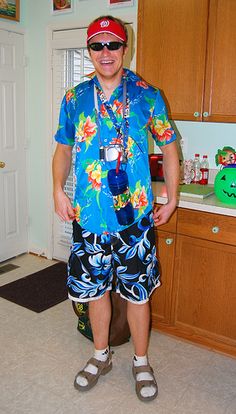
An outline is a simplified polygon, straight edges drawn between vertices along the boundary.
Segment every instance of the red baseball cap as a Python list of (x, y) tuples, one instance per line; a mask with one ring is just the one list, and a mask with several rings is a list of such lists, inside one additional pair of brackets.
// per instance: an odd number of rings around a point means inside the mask
[(103, 33), (107, 33), (111, 34), (115, 36), (120, 40), (126, 43), (127, 39), (127, 37), (124, 29), (119, 23), (108, 18), (104, 18), (104, 19), (99, 20), (90, 24), (87, 31), (87, 42), (93, 37), (96, 35)]

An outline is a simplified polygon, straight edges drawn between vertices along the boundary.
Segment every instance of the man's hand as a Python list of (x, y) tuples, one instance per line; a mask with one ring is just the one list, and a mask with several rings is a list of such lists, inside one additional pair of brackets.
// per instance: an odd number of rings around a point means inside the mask
[(154, 222), (155, 226), (159, 226), (168, 222), (169, 219), (174, 211), (177, 205), (168, 203), (166, 204), (165, 204), (160, 207), (155, 207), (154, 210), (153, 219), (154, 217)]
[(54, 198), (55, 211), (58, 215), (63, 221), (69, 221), (74, 220), (75, 214), (70, 201), (69, 197), (65, 194), (64, 189), (65, 183), (70, 171), (72, 155), (72, 146), (61, 144), (57, 144), (56, 150), (54, 154), (52, 166), (53, 176), (53, 186), (54, 190), (53, 194)]
[(73, 209), (69, 198), (64, 192), (65, 191), (58, 191), (54, 193), (54, 199), (55, 211), (60, 218), (64, 221), (71, 221), (75, 219), (75, 214)]

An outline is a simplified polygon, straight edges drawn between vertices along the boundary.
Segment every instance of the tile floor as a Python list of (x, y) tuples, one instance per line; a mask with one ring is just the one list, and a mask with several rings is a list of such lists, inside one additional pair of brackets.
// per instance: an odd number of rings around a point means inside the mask
[[(156, 332), (152, 332), (150, 342), (149, 359), (156, 373), (159, 386), (159, 396), (155, 401), (148, 403), (141, 403), (135, 395), (133, 380), (131, 372), (132, 344), (130, 343), (114, 348), (113, 369), (107, 376), (101, 378), (95, 388), (88, 393), (80, 393), (73, 388), (74, 375), (91, 355), (93, 351), (93, 344), (77, 332), (77, 319), (68, 300), (44, 312), (38, 314), (0, 298), (0, 333), (1, 355), (0, 398), (0, 414), (112, 414), (157, 414), (236, 414), (236, 360)], [(4, 284), (52, 264), (51, 261), (31, 255), (23, 255), (8, 262), (17, 264), (21, 267), (0, 276), (0, 285)]]

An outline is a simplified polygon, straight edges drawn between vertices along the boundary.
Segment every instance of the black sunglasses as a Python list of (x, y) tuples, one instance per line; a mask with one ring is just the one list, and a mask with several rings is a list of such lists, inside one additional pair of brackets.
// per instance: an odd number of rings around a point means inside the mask
[(112, 42), (105, 42), (107, 43), (101, 42), (103, 43), (97, 42), (89, 44), (88, 43), (88, 47), (94, 51), (99, 51), (103, 50), (105, 46), (106, 46), (109, 51), (114, 51), (119, 49), (126, 44), (120, 42), (114, 41), (110, 41)]

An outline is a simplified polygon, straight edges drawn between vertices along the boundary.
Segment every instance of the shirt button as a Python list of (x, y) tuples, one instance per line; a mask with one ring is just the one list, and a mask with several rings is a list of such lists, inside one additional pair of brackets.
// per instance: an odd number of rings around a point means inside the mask
[(107, 139), (104, 139), (104, 142), (107, 142)]

